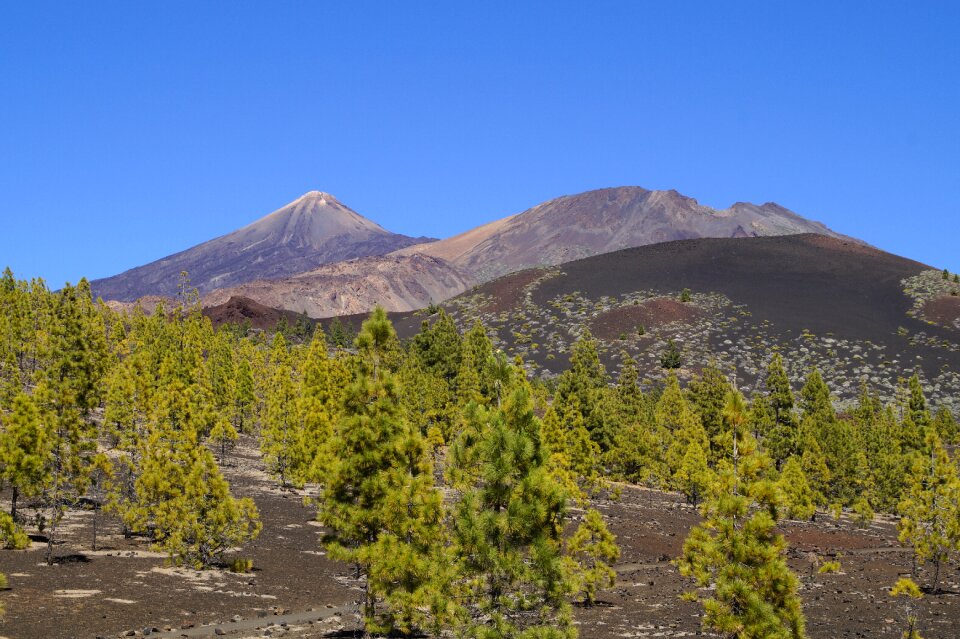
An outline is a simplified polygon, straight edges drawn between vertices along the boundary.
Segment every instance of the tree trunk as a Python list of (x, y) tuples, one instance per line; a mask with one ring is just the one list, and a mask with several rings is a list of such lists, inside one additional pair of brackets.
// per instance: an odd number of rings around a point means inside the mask
[(933, 583), (933, 594), (940, 594), (939, 579), (939, 574), (940, 570), (941, 562), (939, 555), (934, 558), (934, 565), (935, 569)]
[(364, 620), (365, 636), (370, 636), (369, 630), (367, 628), (369, 623), (373, 622), (375, 615), (375, 595), (370, 591), (369, 579), (365, 586)]
[(10, 514), (14, 522), (18, 521), (17, 520), (17, 504), (19, 492), (18, 488), (15, 484), (12, 488), (12, 498)]
[(53, 565), (53, 546), (56, 530), (58, 505), (59, 497), (55, 497), (51, 505), (50, 530), (48, 536), (46, 558), (47, 565)]
[(98, 521), (99, 505), (95, 502), (93, 511), (92, 534), (92, 551), (96, 552), (97, 548), (97, 527)]

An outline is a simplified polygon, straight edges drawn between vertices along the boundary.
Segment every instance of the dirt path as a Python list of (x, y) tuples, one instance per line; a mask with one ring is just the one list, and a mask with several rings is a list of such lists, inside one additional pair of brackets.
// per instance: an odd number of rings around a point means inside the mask
[[(318, 610), (314, 609), (268, 616), (200, 626), (171, 631), (167, 631), (146, 635), (162, 639), (189, 638), (193, 639), (222, 636), (238, 637), (251, 636), (251, 632), (273, 629), (278, 634), (289, 632), (296, 633), (321, 622), (333, 620), (338, 617), (355, 616), (359, 609), (355, 604), (350, 606), (330, 607)], [(338, 628), (328, 626), (323, 632), (335, 630)], [(262, 636), (261, 632), (255, 636)]]

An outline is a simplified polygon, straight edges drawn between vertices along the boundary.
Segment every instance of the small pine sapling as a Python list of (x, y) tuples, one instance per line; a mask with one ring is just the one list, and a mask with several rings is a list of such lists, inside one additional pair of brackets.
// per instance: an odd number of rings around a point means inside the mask
[(582, 593), (584, 605), (591, 606), (596, 602), (596, 594), (598, 590), (613, 587), (616, 581), (616, 571), (609, 565), (620, 557), (620, 550), (616, 543), (616, 538), (608, 529), (600, 513), (595, 509), (590, 509), (582, 522), (567, 543), (567, 553), (577, 590)]
[(919, 619), (919, 603), (923, 596), (919, 587), (911, 578), (905, 577), (901, 577), (890, 591), (890, 595), (903, 600), (904, 622), (905, 629), (902, 635), (903, 639), (923, 639), (917, 628)]

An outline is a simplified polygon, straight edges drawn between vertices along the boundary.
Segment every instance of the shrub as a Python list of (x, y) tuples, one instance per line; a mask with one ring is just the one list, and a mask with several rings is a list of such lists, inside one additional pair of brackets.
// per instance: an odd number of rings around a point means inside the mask
[(30, 544), (30, 540), (28, 536), (21, 527), (17, 525), (11, 516), (5, 512), (0, 512), (0, 543), (4, 549), (22, 549), (27, 548)]
[(660, 358), (661, 367), (665, 369), (675, 369), (680, 368), (682, 361), (681, 353), (675, 342), (671, 339), (670, 339), (666, 350)]
[(253, 569), (253, 560), (250, 558), (236, 558), (231, 563), (229, 567), (229, 571), (236, 573), (250, 573)]

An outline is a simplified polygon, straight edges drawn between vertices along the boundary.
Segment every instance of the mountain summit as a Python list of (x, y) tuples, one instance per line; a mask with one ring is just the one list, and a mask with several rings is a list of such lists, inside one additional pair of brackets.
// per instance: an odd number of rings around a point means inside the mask
[(726, 209), (715, 210), (673, 190), (650, 190), (633, 186), (600, 189), (553, 199), (522, 212), (437, 242), (401, 249), (398, 254), (420, 253), (445, 259), (480, 281), (485, 281), (507, 273), (534, 266), (553, 265), (622, 249), (682, 239), (771, 236), (813, 233), (846, 239), (820, 223), (806, 219), (774, 203), (759, 205), (737, 203)]
[(144, 295), (171, 295), (175, 293), (180, 272), (188, 271), (192, 284), (202, 293), (225, 287), (238, 285), (260, 279), (276, 279), (315, 269), (324, 264), (361, 257), (381, 255), (418, 243), (429, 242), (430, 238), (414, 238), (390, 232), (346, 206), (329, 193), (310, 191), (292, 202), (243, 228), (175, 254), (111, 277), (93, 281), (92, 286), (96, 295), (112, 300), (133, 301)]

